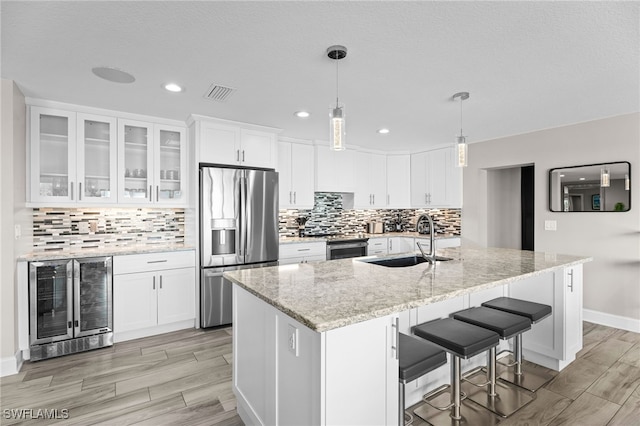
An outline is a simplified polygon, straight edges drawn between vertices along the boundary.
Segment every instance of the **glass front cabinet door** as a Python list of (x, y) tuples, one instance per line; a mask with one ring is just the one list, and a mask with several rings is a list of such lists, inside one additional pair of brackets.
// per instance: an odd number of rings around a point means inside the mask
[(77, 182), (76, 177), (76, 113), (68, 111), (37, 107), (32, 107), (30, 111), (30, 135), (31, 145), (30, 149), (31, 167), (30, 171), (31, 201), (36, 202), (71, 202), (76, 200), (78, 194), (74, 190)]
[(77, 152), (78, 196), (78, 201), (89, 203), (117, 203), (117, 184), (116, 173), (117, 167), (116, 118), (77, 113), (77, 132), (78, 148)]
[(155, 137), (156, 149), (154, 158), (155, 170), (155, 191), (154, 198), (156, 202), (163, 204), (180, 205), (186, 203), (185, 181), (186, 175), (186, 154), (185, 150), (186, 142), (186, 133), (184, 128), (160, 125), (155, 125)]
[(118, 141), (119, 145), (118, 154), (118, 171), (119, 203), (138, 204), (152, 203), (153, 170), (149, 170), (153, 167), (153, 124), (149, 123), (130, 120), (118, 120)]

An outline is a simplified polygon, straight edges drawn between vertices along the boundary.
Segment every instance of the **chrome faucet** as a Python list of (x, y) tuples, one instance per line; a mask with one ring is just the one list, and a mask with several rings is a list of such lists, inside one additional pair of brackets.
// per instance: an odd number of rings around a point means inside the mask
[(429, 225), (430, 245), (428, 254), (426, 254), (422, 247), (420, 242), (416, 241), (416, 245), (417, 245), (423, 257), (427, 262), (431, 263), (435, 263), (436, 259), (435, 241), (434, 240), (435, 228), (432, 219), (430, 215), (425, 213), (419, 216), (416, 223), (416, 230), (423, 219), (427, 219)]

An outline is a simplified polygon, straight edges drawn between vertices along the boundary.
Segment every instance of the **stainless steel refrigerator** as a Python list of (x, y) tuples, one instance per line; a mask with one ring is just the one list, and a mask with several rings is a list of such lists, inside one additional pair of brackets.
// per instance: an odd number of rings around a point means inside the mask
[(201, 269), (200, 292), (201, 307), (200, 311), (201, 327), (205, 328), (228, 324), (232, 322), (232, 284), (222, 276), (224, 271), (277, 265), (279, 243), (278, 228), (278, 173), (272, 170), (264, 170), (207, 166), (200, 164), (200, 263)]

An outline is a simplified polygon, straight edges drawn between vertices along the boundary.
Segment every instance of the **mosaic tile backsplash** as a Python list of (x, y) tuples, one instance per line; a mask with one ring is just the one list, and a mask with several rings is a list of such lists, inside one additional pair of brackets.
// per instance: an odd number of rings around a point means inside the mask
[(185, 216), (184, 209), (118, 208), (78, 208), (74, 209), (60, 208), (41, 208), (33, 210), (33, 252), (60, 251), (69, 251), (81, 249), (117, 247), (135, 244), (184, 244)]
[(313, 235), (331, 233), (349, 233), (366, 232), (366, 222), (374, 220), (384, 222), (386, 231), (393, 231), (395, 225), (398, 221), (406, 231), (415, 231), (415, 224), (418, 216), (423, 213), (429, 213), (433, 219), (437, 234), (447, 234), (460, 235), (461, 227), (461, 209), (381, 209), (371, 210), (343, 209), (342, 193), (323, 193), (315, 192), (314, 208), (310, 210), (279, 210), (279, 230), (280, 236), (298, 236), (298, 226), (295, 220), (299, 217), (306, 217), (305, 235)]

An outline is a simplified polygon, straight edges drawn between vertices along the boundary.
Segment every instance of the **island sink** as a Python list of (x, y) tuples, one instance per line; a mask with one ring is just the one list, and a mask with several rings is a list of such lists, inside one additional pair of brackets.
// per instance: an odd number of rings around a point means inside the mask
[[(405, 267), (414, 266), (428, 261), (424, 258), (419, 256), (408, 256), (410, 257), (395, 258), (391, 259), (369, 260), (360, 260), (360, 261), (386, 267)], [(447, 261), (452, 260), (452, 258), (439, 256), (436, 256), (435, 261)]]

